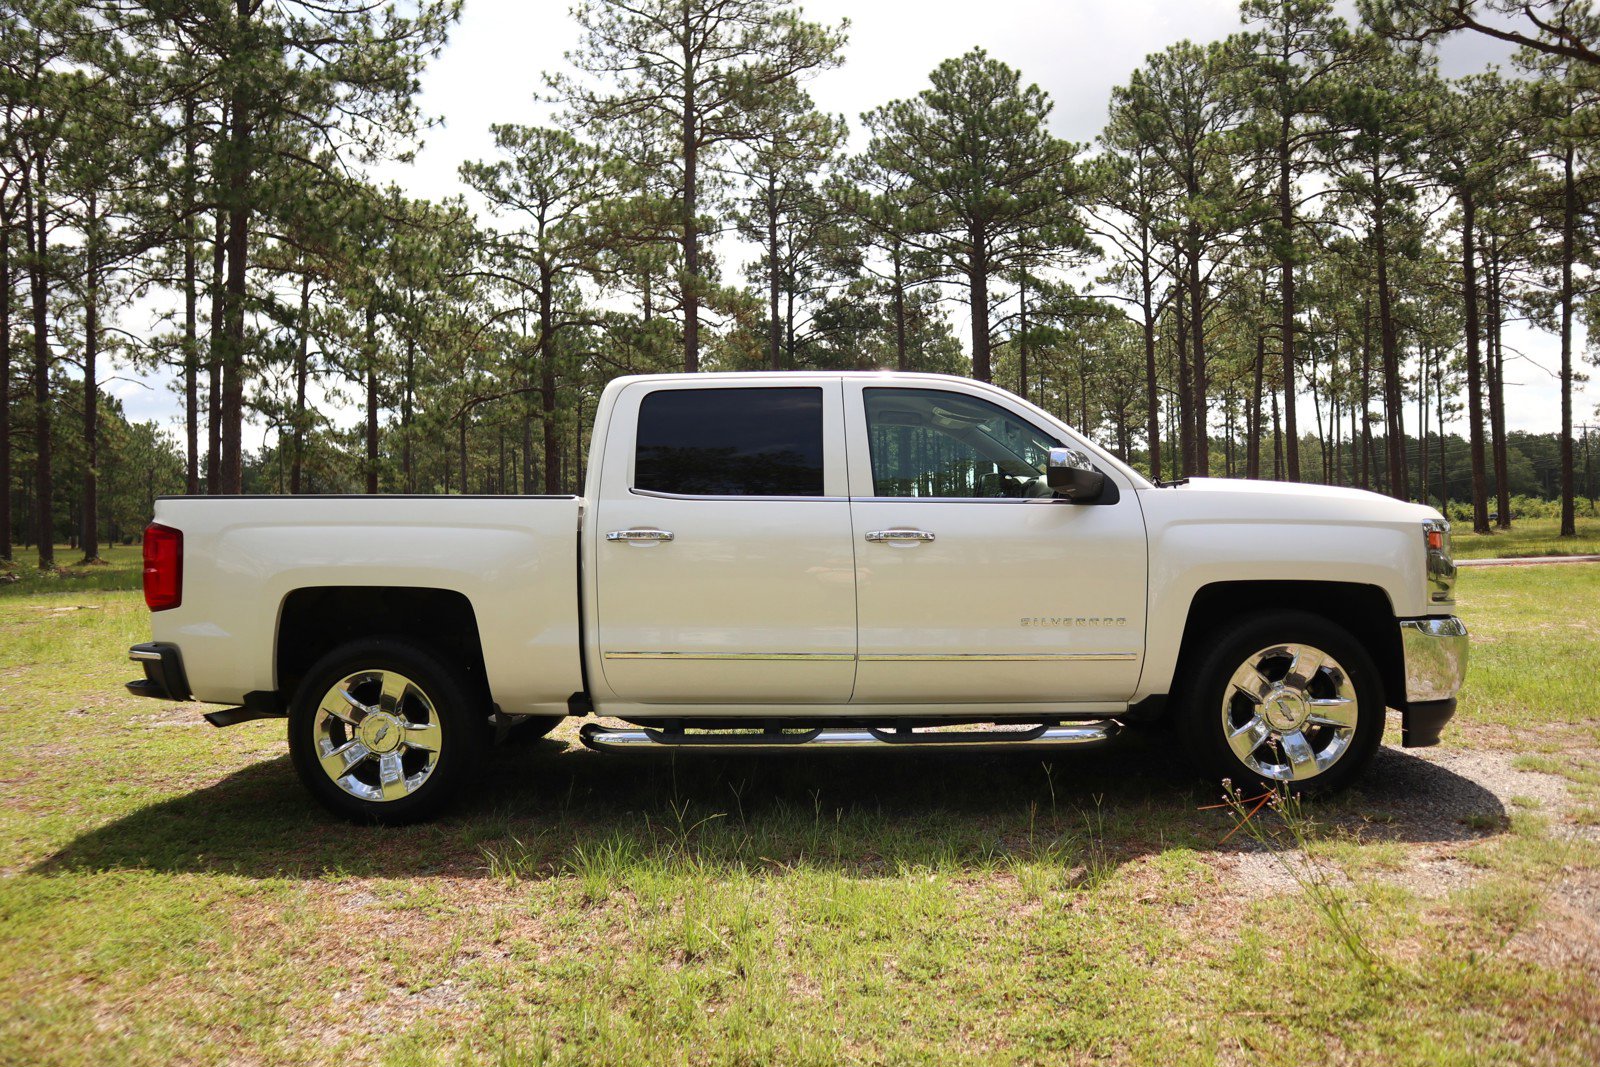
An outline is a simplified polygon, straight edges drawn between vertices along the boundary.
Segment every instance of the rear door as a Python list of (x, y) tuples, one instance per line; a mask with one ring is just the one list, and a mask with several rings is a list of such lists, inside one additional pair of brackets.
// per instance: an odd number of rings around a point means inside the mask
[(618, 700), (640, 703), (842, 703), (849, 700), (854, 679), (856, 634), (854, 558), (844, 456), (842, 384), (838, 378), (798, 377), (793, 384), (773, 380), (701, 377), (676, 381), (643, 381), (626, 386), (619, 395), (610, 421), (594, 515), (598, 660), (605, 684)]

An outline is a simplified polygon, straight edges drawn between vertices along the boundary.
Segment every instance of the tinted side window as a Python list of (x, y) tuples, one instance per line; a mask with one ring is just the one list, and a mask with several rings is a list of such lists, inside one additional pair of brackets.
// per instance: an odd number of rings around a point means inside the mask
[(1050, 449), (1060, 442), (1025, 420), (980, 398), (938, 390), (868, 388), (864, 394), (874, 492), (878, 497), (1019, 498), (1050, 495), (1044, 476)]
[(821, 496), (823, 492), (823, 397), (821, 388), (767, 388), (670, 389), (651, 392), (642, 401), (639, 415), (634, 488), (688, 495), (771, 496)]

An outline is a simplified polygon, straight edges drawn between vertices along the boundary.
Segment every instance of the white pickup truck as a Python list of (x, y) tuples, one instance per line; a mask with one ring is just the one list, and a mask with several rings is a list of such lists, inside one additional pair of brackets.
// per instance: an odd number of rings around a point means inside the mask
[(154, 640), (130, 650), (146, 674), (128, 688), (148, 696), (232, 706), (206, 715), (215, 726), (286, 716), (292, 762), (315, 797), (343, 815), (392, 823), (427, 817), (470, 779), (497, 725), (547, 731), (567, 716), (609, 716), (631, 727), (584, 723), (582, 741), (599, 750), (1082, 746), (1109, 740), (1123, 724), (1170, 720), (1208, 776), (1322, 792), (1351, 781), (1379, 747), (1388, 707), (1399, 711), (1405, 746), (1436, 744), (1466, 672), (1467, 631), (1455, 616), (1448, 526), (1433, 509), (1356, 490), (1210, 478), (1157, 486), (1040, 408), (997, 388), (961, 378), (869, 372), (631, 376), (611, 382), (599, 402), (582, 497), (163, 497), (143, 543)]

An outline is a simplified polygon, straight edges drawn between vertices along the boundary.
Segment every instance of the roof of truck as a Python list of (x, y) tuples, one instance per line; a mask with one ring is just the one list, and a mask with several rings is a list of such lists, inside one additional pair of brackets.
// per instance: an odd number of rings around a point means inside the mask
[(880, 370), (872, 371), (850, 370), (829, 371), (825, 370), (749, 370), (745, 371), (720, 371), (680, 372), (626, 375), (611, 380), (615, 382), (634, 382), (655, 381), (751, 378), (756, 379), (782, 378), (788, 380), (889, 379), (922, 379), (980, 385), (991, 385), (972, 378), (956, 375), (929, 372)]

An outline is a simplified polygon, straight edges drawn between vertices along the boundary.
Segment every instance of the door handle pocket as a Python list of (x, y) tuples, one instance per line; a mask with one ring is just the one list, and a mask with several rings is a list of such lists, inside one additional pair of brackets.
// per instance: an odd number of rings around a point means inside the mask
[(896, 528), (884, 530), (870, 531), (864, 536), (868, 542), (888, 544), (899, 547), (907, 547), (936, 540), (935, 534), (929, 531), (907, 528)]
[(656, 544), (674, 541), (674, 534), (669, 531), (653, 528), (633, 528), (631, 529), (611, 531), (606, 534), (606, 540), (610, 542), (620, 542), (638, 544)]

